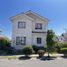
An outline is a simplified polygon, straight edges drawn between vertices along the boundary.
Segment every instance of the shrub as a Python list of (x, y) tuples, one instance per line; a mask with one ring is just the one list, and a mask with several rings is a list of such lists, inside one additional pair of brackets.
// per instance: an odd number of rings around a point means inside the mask
[(4, 50), (2, 51), (7, 53), (5, 54), (11, 54), (12, 53), (10, 41), (8, 38), (4, 37), (0, 37), (0, 50)]
[(60, 53), (61, 49), (59, 46), (56, 46), (55, 48), (56, 52)]
[(63, 44), (62, 48), (67, 48), (67, 43), (66, 43), (64, 44)]
[(0, 37), (0, 46), (3, 46), (10, 47), (10, 40), (8, 38), (4, 37)]
[(38, 56), (41, 57), (45, 54), (45, 51), (43, 50), (38, 50), (38, 52), (36, 52), (40, 55)]
[(32, 54), (33, 52), (33, 48), (30, 46), (25, 46), (22, 50), (23, 54), (27, 56)]
[(61, 48), (66, 48), (67, 47), (67, 43), (59, 43), (55, 46), (59, 46)]
[(67, 48), (61, 48), (61, 53), (67, 54)]
[(39, 47), (35, 45), (32, 46), (32, 47), (36, 54), (38, 51), (38, 50), (42, 50), (46, 51), (46, 48), (44, 47), (39, 46), (41, 47)]
[(4, 37), (0, 37), (0, 48), (1, 50), (5, 50), (7, 47), (11, 47), (10, 44), (10, 40), (9, 39)]
[(39, 49), (37, 46), (33, 45), (32, 47), (35, 52), (36, 54)]

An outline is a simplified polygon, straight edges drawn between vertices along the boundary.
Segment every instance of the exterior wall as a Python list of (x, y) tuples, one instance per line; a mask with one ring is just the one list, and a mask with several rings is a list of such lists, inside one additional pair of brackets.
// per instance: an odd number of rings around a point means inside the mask
[(60, 43), (67, 43), (67, 33), (63, 33), (63, 37), (62, 35), (58, 37)]
[[(26, 45), (32, 45), (41, 46), (45, 46), (46, 42), (46, 36), (47, 26), (47, 22), (45, 21), (39, 20), (41, 19), (36, 18), (36, 21), (34, 18), (33, 20), (29, 17), (24, 14), (25, 15), (18, 15), (18, 16), (13, 18), (12, 21), (12, 45), (10, 45), (16, 49), (21, 49), (25, 46), (18, 44), (20, 45), (16, 45), (16, 37), (19, 37), (17, 36), (22, 37), (26, 37)], [(21, 28), (23, 29), (18, 29), (18, 22), (21, 21), (26, 22), (26, 28), (25, 29)], [(36, 30), (35, 27), (35, 23), (42, 23), (42, 30)], [(36, 43), (37, 39), (36, 41), (37, 37), (41, 37), (42, 39), (42, 44), (37, 44), (37, 41)], [(41, 32), (41, 33), (32, 33), (32, 31)], [(43, 31), (45, 33), (42, 33)]]
[[(40, 46), (43, 47), (41, 46), (46, 46), (46, 34), (47, 30), (47, 26), (46, 22), (47, 24), (46, 20), (45, 22), (39, 19), (35, 20), (34, 20), (32, 24), (32, 31), (35, 32), (40, 32), (38, 33), (32, 33), (32, 45)], [(38, 23), (42, 23), (42, 29), (35, 29), (35, 24)], [(41, 44), (37, 44), (37, 37), (41, 37), (42, 39), (42, 43)]]
[(64, 43), (64, 37), (62, 36), (58, 36), (58, 39), (60, 43)]
[[(33, 33), (32, 36), (32, 41), (33, 45), (39, 46), (43, 47), (41, 46), (46, 46), (46, 33)], [(37, 44), (37, 37), (41, 37), (42, 39), (42, 43), (41, 44)]]
[[(31, 20), (29, 19), (24, 15), (25, 16), (20, 16), (16, 19), (13, 20), (12, 25), (13, 26), (12, 33), (12, 46), (16, 48), (17, 49), (22, 49), (23, 45), (16, 45), (16, 37), (18, 36), (22, 37), (26, 37), (26, 45), (31, 45), (31, 40), (32, 36), (31, 38), (32, 25)], [(23, 21), (26, 22), (26, 28), (25, 29), (21, 28), (23, 29), (18, 29), (18, 23), (19, 21)]]
[(65, 36), (63, 36), (64, 40), (64, 43), (67, 43), (67, 33), (62, 34)]
[[(32, 31), (44, 32), (48, 31), (47, 30), (47, 25), (45, 20), (45, 22), (41, 20), (37, 20), (39, 19), (35, 20), (34, 20), (32, 24)], [(37, 29), (35, 29), (35, 23), (42, 23), (42, 29), (41, 30)]]

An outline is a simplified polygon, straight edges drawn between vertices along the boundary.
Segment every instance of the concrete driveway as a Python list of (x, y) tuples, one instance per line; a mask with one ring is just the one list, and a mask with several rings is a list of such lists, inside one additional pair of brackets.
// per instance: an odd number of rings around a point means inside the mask
[(0, 59), (0, 67), (67, 67), (67, 59), (59, 58), (58, 58), (54, 60), (46, 61), (48, 60), (45, 61), (33, 58), (28, 60), (24, 60), (12, 59), (11, 60), (5, 59)]

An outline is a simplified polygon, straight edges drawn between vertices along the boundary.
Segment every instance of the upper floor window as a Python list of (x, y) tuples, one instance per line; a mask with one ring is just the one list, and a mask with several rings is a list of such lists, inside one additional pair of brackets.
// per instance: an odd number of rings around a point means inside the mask
[(40, 23), (36, 23), (35, 25), (35, 29), (42, 29), (42, 24)]
[(18, 22), (18, 28), (26, 28), (26, 22)]

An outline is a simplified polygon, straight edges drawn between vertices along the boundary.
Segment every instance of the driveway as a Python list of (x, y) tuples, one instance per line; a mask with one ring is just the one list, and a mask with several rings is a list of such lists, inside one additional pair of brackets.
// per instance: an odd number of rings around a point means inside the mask
[(46, 61), (48, 60), (45, 61), (34, 58), (27, 60), (23, 60), (13, 59), (7, 60), (9, 59), (0, 59), (0, 67), (67, 67), (67, 59), (59, 58), (58, 58), (54, 60)]

